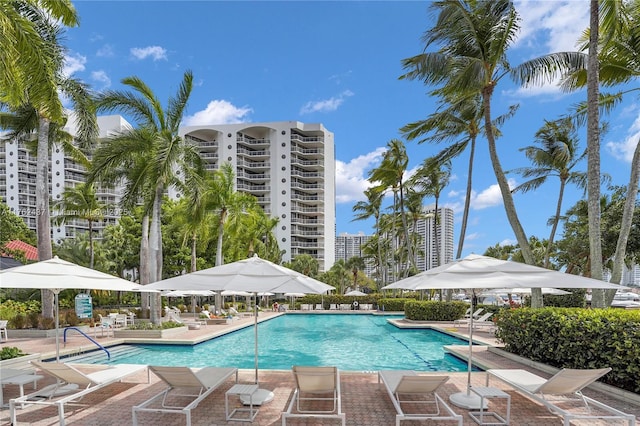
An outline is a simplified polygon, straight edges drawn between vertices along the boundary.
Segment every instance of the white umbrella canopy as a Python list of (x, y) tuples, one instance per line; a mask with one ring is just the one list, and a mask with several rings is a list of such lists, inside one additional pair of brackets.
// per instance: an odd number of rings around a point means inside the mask
[(162, 293), (162, 296), (169, 297), (175, 297), (196, 296), (211, 296), (215, 294), (215, 292), (208, 290), (196, 290), (194, 291), (169, 291)]
[[(481, 295), (509, 294), (530, 295), (531, 293), (531, 288), (500, 288), (484, 291)], [(567, 295), (572, 293), (560, 289), (550, 288), (541, 288), (542, 294), (555, 295)]]
[(59, 360), (59, 346), (58, 293), (64, 289), (83, 289), (117, 291), (141, 291), (156, 292), (156, 290), (141, 287), (137, 284), (118, 277), (72, 263), (55, 256), (51, 259), (0, 271), (0, 288), (27, 288), (48, 289), (54, 292), (55, 297), (56, 319), (55, 323), (56, 329), (56, 359)]
[(352, 290), (344, 294), (344, 296), (357, 296), (355, 297), (367, 296), (367, 294), (361, 291), (356, 290)]
[[(171, 278), (146, 285), (145, 287), (160, 290), (185, 290), (244, 291), (253, 293), (255, 298), (259, 295), (266, 295), (266, 293), (291, 293), (322, 294), (334, 289), (333, 287), (293, 270), (280, 266), (254, 255), (250, 258)], [(258, 346), (257, 303), (255, 303), (254, 327), (255, 333), (255, 383), (258, 384)], [(258, 405), (273, 399), (273, 392), (261, 389), (253, 397), (253, 404)]]
[(383, 289), (407, 289), (411, 290), (434, 289), (468, 289), (511, 288), (539, 288), (624, 289), (624, 287), (602, 281), (543, 268), (512, 261), (506, 261), (484, 256), (472, 254), (466, 257), (420, 273), (383, 287)]
[[(600, 289), (625, 289), (625, 287), (589, 278), (564, 273), (517, 262), (500, 260), (490, 257), (472, 254), (465, 257), (435, 268), (420, 273), (414, 276), (403, 279), (382, 288), (383, 289), (404, 289), (413, 290), (436, 289), (470, 289), (475, 290), (479, 289), (506, 288), (563, 288)], [(473, 316), (469, 322), (468, 391), (450, 395), (450, 399), (453, 404), (468, 409), (480, 409), (480, 398), (470, 393), (471, 382), (473, 333)]]

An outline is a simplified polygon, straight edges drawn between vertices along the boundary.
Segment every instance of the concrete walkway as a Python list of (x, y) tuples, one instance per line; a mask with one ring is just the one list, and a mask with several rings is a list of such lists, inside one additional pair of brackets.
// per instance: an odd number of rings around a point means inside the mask
[[(111, 385), (87, 396), (78, 403), (67, 405), (66, 412), (67, 425), (110, 426), (132, 425), (131, 408), (161, 391), (165, 386), (151, 373), (151, 383), (146, 384), (146, 373), (131, 377), (130, 381)], [(377, 374), (341, 371), (343, 411), (346, 415), (347, 425), (358, 426), (386, 426), (395, 424), (395, 410), (383, 386), (377, 384)], [(253, 425), (280, 425), (282, 412), (290, 399), (295, 385), (291, 371), (260, 370), (260, 387), (273, 391), (275, 396), (273, 401), (262, 406)], [(541, 405), (521, 395), (498, 381), (494, 381), (490, 384), (511, 394), (511, 424), (532, 426), (553, 425), (562, 425), (562, 419), (550, 413)], [(206, 398), (193, 412), (192, 425), (238, 425), (247, 423), (225, 421), (223, 393), (233, 385), (231, 379)], [(523, 368), (545, 377), (551, 376), (549, 372), (504, 356), (499, 351), (489, 350), (487, 346), (474, 346), (474, 361), (486, 368)], [(197, 330), (190, 330), (171, 340), (162, 339), (162, 343), (196, 343), (253, 323), (253, 318), (244, 318), (227, 325), (210, 325)], [(18, 423), (40, 426), (57, 425), (57, 412), (56, 408), (31, 406), (18, 411)], [(40, 339), (13, 339), (1, 345), (18, 347), (27, 353), (41, 353), (43, 358), (55, 357), (55, 338)], [(621, 400), (613, 398), (611, 393), (588, 389), (585, 394), (628, 413), (634, 414), (640, 423), (640, 404), (631, 396)], [(152, 414), (144, 413), (139, 416), (140, 425), (185, 425), (184, 416), (169, 414)], [(451, 378), (442, 388), (441, 396), (448, 401), (448, 395), (466, 390), (467, 373), (450, 373)], [(73, 335), (61, 353), (73, 353), (89, 346), (84, 338)], [(293, 425), (335, 425), (340, 423), (335, 420), (296, 420), (287, 423)], [(454, 332), (451, 324), (425, 324), (464, 337), (467, 331), (461, 329)], [(474, 338), (489, 345), (499, 346), (493, 337), (486, 333), (474, 333)], [(5, 401), (18, 395), (18, 386), (7, 385), (3, 388)], [(240, 383), (252, 383), (254, 376), (254, 370), (240, 370)], [(485, 373), (472, 373), (472, 385), (484, 385)], [(501, 400), (492, 400), (490, 408), (503, 413), (507, 405)], [(475, 425), (465, 409), (451, 407), (459, 414), (464, 415), (464, 425)], [(98, 341), (103, 345), (122, 344), (122, 339), (99, 337)], [(468, 345), (448, 348), (464, 358), (468, 352)], [(9, 409), (3, 409), (0, 413), (0, 425), (9, 425)], [(617, 424), (611, 422), (575, 421), (572, 425), (602, 425)], [(263, 321), (279, 314), (267, 312), (260, 314), (259, 320)], [(43, 386), (54, 381), (47, 377), (38, 384)], [(428, 422), (409, 422), (405, 424), (436, 424)]]

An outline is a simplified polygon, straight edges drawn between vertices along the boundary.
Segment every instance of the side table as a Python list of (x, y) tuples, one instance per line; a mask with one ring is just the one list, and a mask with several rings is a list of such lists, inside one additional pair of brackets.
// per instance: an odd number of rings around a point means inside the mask
[[(509, 425), (510, 417), (510, 395), (497, 388), (493, 387), (471, 386), (469, 390), (480, 397), (480, 407), (479, 411), (475, 411), (469, 412), (470, 417), (477, 423), (480, 425)], [(506, 399), (506, 419), (494, 411), (486, 411), (483, 409), (484, 405), (484, 399), (501, 398)]]
[[(253, 407), (253, 396), (258, 390), (258, 384), (234, 384), (225, 394), (225, 412), (227, 421), (231, 420), (253, 422), (259, 411), (259, 409)], [(236, 408), (229, 412), (229, 395), (248, 396), (249, 398), (249, 408)], [(235, 417), (237, 413), (244, 413), (248, 413), (248, 417)]]

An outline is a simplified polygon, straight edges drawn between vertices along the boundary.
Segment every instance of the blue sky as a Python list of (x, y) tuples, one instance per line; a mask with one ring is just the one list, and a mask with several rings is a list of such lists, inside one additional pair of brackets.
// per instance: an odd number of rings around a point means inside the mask
[[(147, 83), (163, 102), (174, 94), (185, 70), (193, 70), (195, 83), (184, 124), (283, 121), (319, 122), (336, 135), (336, 205), (337, 233), (372, 233), (371, 222), (353, 222), (352, 204), (362, 199), (368, 171), (378, 164), (387, 142), (400, 136), (399, 127), (433, 113), (436, 103), (426, 95), (427, 89), (420, 82), (399, 80), (402, 59), (421, 53), (420, 37), (431, 25), (427, 1), (339, 1), (325, 2), (297, 1), (74, 1), (80, 15), (81, 27), (67, 30), (65, 43), (69, 49), (66, 72), (89, 83), (96, 90), (121, 88), (120, 79), (135, 75)], [(534, 143), (534, 135), (545, 119), (554, 120), (586, 97), (586, 93), (562, 94), (555, 86), (521, 89), (505, 79), (496, 88), (493, 106), (494, 117), (505, 112), (510, 104), (520, 104), (519, 112), (503, 127), (503, 136), (498, 142), (498, 153), (506, 170), (530, 165), (520, 148)], [(520, 35), (508, 55), (512, 65), (553, 51), (574, 50), (575, 42), (587, 24), (589, 2), (585, 0), (515, 1), (522, 19)], [(505, 215), (484, 140), (479, 140), (475, 163), (472, 205), (463, 255), (482, 252), (494, 244), (516, 241)], [(614, 185), (627, 185), (631, 157), (640, 133), (637, 99), (631, 97), (608, 118), (610, 129), (602, 138), (602, 170), (612, 176)], [(527, 235), (548, 238), (547, 219), (555, 212), (558, 184), (552, 180), (535, 192), (515, 195), (515, 203)], [(453, 163), (454, 175), (440, 202), (455, 210), (457, 243), (466, 180), (467, 154)], [(440, 150), (441, 146), (406, 142), (412, 168)], [(565, 209), (582, 197), (582, 193), (571, 188), (565, 198)], [(514, 186), (524, 181), (519, 175), (508, 175)]]

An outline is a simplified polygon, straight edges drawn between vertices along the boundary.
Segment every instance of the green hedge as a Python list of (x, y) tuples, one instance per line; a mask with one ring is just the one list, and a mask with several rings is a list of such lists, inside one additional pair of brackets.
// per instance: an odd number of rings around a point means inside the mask
[(405, 315), (406, 319), (421, 321), (453, 321), (462, 318), (468, 307), (467, 303), (458, 301), (450, 302), (426, 301), (406, 301), (404, 305)]
[(522, 308), (503, 311), (497, 320), (496, 337), (505, 344), (505, 350), (527, 358), (560, 368), (594, 368), (611, 367), (612, 371), (605, 376), (602, 381), (633, 392), (640, 393), (640, 312), (609, 309), (551, 308), (537, 309)]
[(412, 298), (383, 298), (378, 301), (378, 309), (380, 310), (392, 312), (405, 311), (405, 302), (413, 302), (416, 300)]

